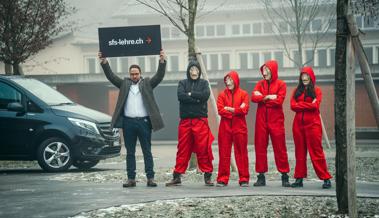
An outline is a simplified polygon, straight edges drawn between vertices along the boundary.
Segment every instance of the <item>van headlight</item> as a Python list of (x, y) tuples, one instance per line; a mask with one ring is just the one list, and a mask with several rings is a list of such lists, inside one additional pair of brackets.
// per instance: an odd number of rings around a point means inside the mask
[(100, 134), (100, 133), (95, 123), (85, 120), (73, 118), (68, 118), (69, 121), (76, 126), (77, 126), (91, 132), (98, 134)]

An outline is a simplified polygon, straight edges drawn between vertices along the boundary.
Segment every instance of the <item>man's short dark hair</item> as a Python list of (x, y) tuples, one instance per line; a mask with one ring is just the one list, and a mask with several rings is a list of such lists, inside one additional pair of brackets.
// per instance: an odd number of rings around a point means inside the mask
[(135, 64), (131, 65), (129, 68), (129, 73), (132, 68), (137, 68), (138, 69), (140, 73), (142, 73), (141, 70), (140, 66)]

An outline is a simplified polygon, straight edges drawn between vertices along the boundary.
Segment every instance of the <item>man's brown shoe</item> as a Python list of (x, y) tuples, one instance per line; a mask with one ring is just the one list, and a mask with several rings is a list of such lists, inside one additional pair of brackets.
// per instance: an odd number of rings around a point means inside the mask
[(125, 188), (136, 187), (136, 181), (132, 179), (128, 179), (127, 182), (123, 183), (122, 187), (123, 186)]
[(148, 179), (147, 182), (147, 186), (150, 187), (157, 187), (157, 183), (155, 183), (154, 179)]

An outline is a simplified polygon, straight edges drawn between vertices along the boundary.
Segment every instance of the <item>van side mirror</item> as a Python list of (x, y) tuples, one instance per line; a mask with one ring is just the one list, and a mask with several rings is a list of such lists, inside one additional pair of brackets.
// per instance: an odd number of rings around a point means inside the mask
[(21, 103), (17, 102), (11, 102), (13, 103), (9, 103), (7, 106), (7, 110), (17, 112), (22, 112), (24, 111), (24, 107)]

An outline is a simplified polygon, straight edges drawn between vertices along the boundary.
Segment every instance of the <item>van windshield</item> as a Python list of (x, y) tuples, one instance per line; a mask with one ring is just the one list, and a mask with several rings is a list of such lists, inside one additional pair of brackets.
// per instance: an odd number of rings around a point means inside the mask
[(26, 89), (46, 103), (51, 106), (56, 105), (75, 104), (65, 96), (56, 90), (46, 84), (34, 79), (25, 78), (21, 79), (11, 79)]

